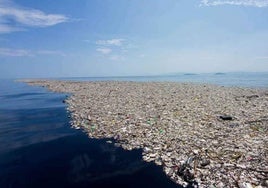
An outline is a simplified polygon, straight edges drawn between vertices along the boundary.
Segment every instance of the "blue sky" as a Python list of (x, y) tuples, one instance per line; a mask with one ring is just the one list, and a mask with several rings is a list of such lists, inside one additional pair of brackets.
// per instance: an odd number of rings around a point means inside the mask
[(244, 71), (263, 72), (268, 71), (268, 0), (122, 0), (66, 0), (62, 1), (48, 0), (37, 1), (33, 0), (0, 0), (0, 77), (4, 78), (33, 77), (64, 77), (145, 75), (164, 74), (178, 72), (191, 72), (195, 73), (212, 72), (225, 72)]

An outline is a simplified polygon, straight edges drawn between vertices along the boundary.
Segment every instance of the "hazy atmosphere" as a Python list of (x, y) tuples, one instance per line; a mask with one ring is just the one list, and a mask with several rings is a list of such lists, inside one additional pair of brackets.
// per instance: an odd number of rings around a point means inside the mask
[(32, 77), (113, 76), (144, 75), (165, 74), (179, 72), (233, 72), (237, 71), (254, 72), (263, 72), (268, 70), (268, 0), (151, 0), (82, 0), (78, 1), (72, 0), (59, 1), (49, 0), (38, 1), (34, 0), (0, 0), (0, 78)]

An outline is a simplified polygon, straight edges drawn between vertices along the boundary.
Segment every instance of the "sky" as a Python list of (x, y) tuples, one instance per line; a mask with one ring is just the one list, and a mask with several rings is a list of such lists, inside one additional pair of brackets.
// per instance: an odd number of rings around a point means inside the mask
[(0, 0), (0, 78), (33, 78), (56, 77), (78, 77), (155, 75), (181, 72), (188, 73), (233, 72), (268, 72), (268, 0), (78, 0), (66, 0), (62, 1), (48, 0), (37, 1), (33, 0)]

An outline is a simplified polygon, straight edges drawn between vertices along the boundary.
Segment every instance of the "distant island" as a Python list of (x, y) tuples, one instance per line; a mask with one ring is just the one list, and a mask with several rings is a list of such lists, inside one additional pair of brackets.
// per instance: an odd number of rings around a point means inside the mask
[(214, 74), (216, 75), (225, 75), (227, 73), (218, 72), (216, 73)]
[(186, 73), (183, 75), (189, 76), (194, 75), (198, 75), (194, 73)]

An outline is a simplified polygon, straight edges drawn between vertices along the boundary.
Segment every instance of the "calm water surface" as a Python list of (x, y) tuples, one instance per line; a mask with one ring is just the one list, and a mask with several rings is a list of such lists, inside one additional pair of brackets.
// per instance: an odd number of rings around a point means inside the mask
[(268, 72), (258, 73), (240, 73), (236, 72), (238, 73), (218, 73), (196, 74), (185, 74), (179, 73), (181, 74), (176, 74), (160, 76), (144, 76), (122, 77), (92, 77), (62, 78), (60, 79), (66, 80), (91, 81), (108, 80), (131, 81), (139, 81), (143, 82), (150, 81), (160, 81), (183, 82), (206, 83), (207, 83), (219, 85), (224, 86), (237, 86), (241, 87), (260, 88), (268, 88)]
[(62, 100), (66, 98), (66, 94), (58, 94), (49, 92), (43, 88), (39, 87), (31, 87), (23, 83), (16, 83), (10, 80), (1, 80), (0, 83), (0, 182), (0, 188), (63, 187), (126, 187), (180, 187), (167, 178), (161, 168), (151, 163), (142, 162), (141, 150), (126, 151), (120, 148), (115, 147), (111, 144), (106, 143), (107, 140), (103, 140), (89, 139), (81, 130), (77, 130), (70, 128), (69, 120)]

